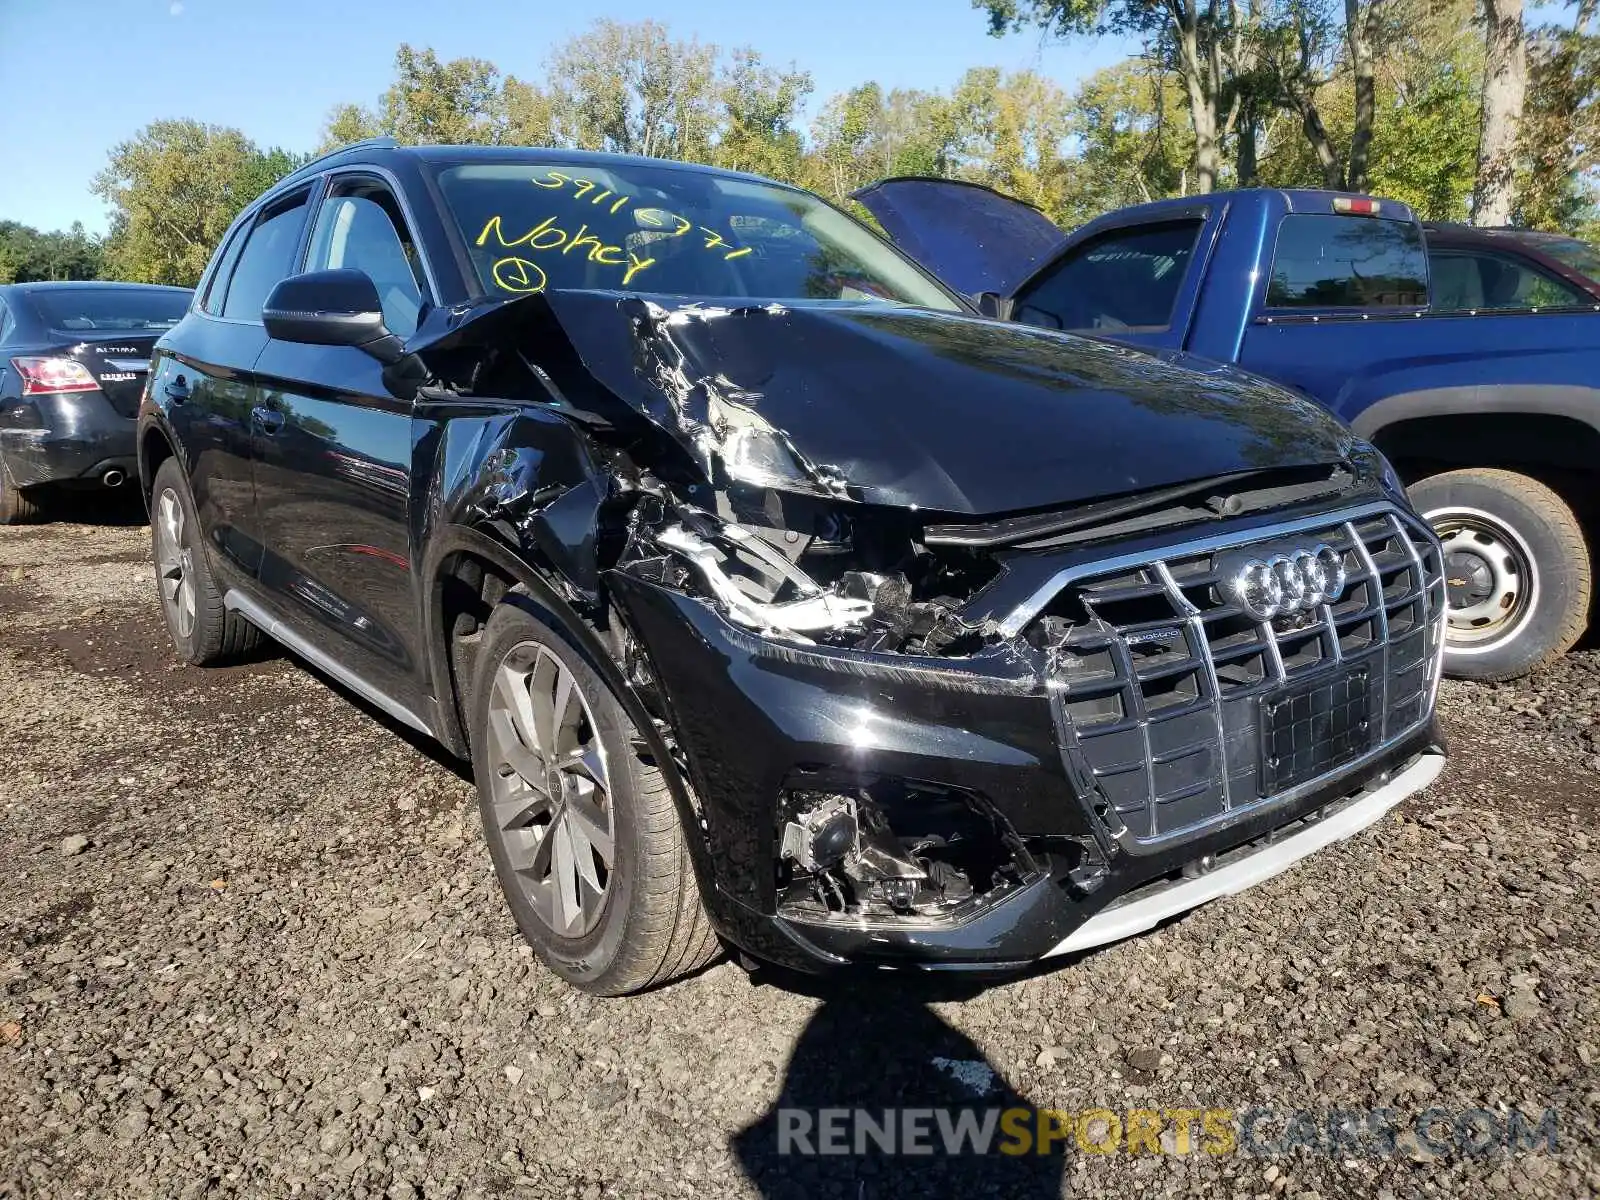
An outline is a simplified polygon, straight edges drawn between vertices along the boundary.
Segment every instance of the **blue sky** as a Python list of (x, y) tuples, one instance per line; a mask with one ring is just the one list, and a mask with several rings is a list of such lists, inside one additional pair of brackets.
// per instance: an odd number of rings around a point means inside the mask
[(433, 47), (442, 57), (479, 56), (510, 73), (536, 78), (550, 49), (598, 18), (664, 21), (675, 36), (730, 46), (750, 44), (775, 63), (810, 69), (817, 84), (812, 106), (832, 92), (874, 78), (887, 87), (948, 88), (968, 66), (1032, 67), (1067, 85), (1122, 56), (1114, 41), (1042, 42), (1037, 31), (991, 39), (983, 15), (966, 0), (680, 0), (673, 6), (654, 0), (554, 3), (549, 0), (0, 0), (0, 77), (13, 81), (15, 94), (0, 128), (0, 216), (49, 229), (80, 220), (93, 231), (104, 231), (107, 213), (88, 187), (111, 147), (154, 119), (182, 116), (237, 127), (258, 143), (305, 151), (315, 145), (327, 110), (343, 100), (370, 104), (389, 82), (394, 51), (401, 42)]

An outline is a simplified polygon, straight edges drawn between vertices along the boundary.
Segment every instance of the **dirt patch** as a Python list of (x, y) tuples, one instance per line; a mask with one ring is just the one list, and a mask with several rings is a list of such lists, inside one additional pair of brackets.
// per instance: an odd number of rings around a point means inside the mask
[(282, 677), (290, 669), (282, 655), (270, 645), (256, 659), (225, 667), (195, 668), (176, 661), (155, 597), (142, 607), (110, 611), (95, 607), (79, 615), (77, 620), (42, 631), (10, 649), (22, 660), (43, 666), (62, 667), (88, 677), (122, 679), (150, 699), (203, 707), (219, 699), (234, 707), (247, 697), (246, 710), (267, 711), (274, 706), (268, 689), (240, 688), (247, 681)]
[[(1597, 792), (1600, 654), (1578, 655), (1527, 684), (1480, 688), (1446, 682), (1442, 695), (1453, 760), (1442, 780), (1369, 830), (1266, 882), (1122, 944), (1002, 981), (853, 978), (835, 984), (740, 970), (729, 962), (648, 996), (604, 1002), (569, 991), (533, 960), (496, 888), (461, 768), (286, 658), (209, 671), (172, 660), (137, 529), (55, 525), (1, 543), (0, 663), (0, 1198), (359, 1196), (374, 1200), (822, 1195), (868, 1200), (894, 1195), (1574, 1196), (1600, 1193), (1593, 1093), (1600, 1047)], [(1216, 1108), (1312, 1114), (1361, 1109), (1558, 1112), (1560, 1150), (1529, 1155), (1317, 1154), (1069, 1154), (1025, 1178), (1005, 1162), (970, 1160), (947, 1178), (904, 1161), (802, 1160), (777, 1154), (777, 1109), (944, 1105), (954, 1065), (994, 1076), (999, 1095), (1058, 1110)], [(70, 833), (91, 839), (80, 854), (59, 852)], [(54, 586), (9, 582), (17, 565)]]

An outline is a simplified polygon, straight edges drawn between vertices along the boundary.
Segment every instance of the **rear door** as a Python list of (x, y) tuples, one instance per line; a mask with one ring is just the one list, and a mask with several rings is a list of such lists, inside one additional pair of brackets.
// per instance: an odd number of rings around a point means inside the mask
[[(260, 571), (264, 591), (310, 641), (387, 695), (414, 709), (425, 699), (409, 520), (411, 476), (412, 418), (410, 400), (397, 397), (385, 384), (383, 367), (371, 355), (352, 347), (315, 346), (271, 340), (256, 363), (264, 419), (255, 430), (255, 481), (266, 554)], [(435, 296), (405, 212), (392, 185), (376, 175), (353, 171), (333, 176), (317, 210), (302, 269), (355, 268), (373, 278), (390, 331), (408, 340)]]
[(260, 313), (270, 289), (293, 268), (303, 239), (311, 192), (309, 187), (271, 201), (233, 232), (218, 266), (203, 283), (204, 292), (197, 308), (164, 338), (152, 368), (151, 395), (163, 410), (183, 449), (188, 478), (205, 538), (215, 552), (212, 559), (225, 587), (255, 582), (263, 555), (252, 464), (252, 427), (256, 396), (252, 370), (268, 340)]

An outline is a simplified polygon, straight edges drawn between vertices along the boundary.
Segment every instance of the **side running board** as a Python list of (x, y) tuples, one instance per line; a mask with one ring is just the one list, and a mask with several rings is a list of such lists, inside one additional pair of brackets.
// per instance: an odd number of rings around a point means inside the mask
[(319, 670), (399, 721), (431, 738), (436, 738), (436, 734), (422, 718), (317, 648), (247, 595), (233, 588), (224, 595), (224, 606), (240, 614), (270, 637), (310, 663)]

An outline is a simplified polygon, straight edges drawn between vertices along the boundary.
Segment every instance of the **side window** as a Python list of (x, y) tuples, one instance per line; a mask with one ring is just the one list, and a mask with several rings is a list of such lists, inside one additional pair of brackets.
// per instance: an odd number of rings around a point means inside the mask
[(235, 230), (232, 237), (226, 244), (219, 261), (207, 284), (205, 293), (200, 305), (200, 311), (212, 316), (221, 316), (223, 301), (231, 275), (249, 231), (249, 225), (245, 224)]
[(293, 271), (293, 261), (305, 217), (307, 194), (303, 194), (262, 212), (247, 234), (227, 286), (221, 316), (235, 320), (259, 321), (265, 301), (273, 288)]
[(1414, 223), (1360, 216), (1294, 214), (1284, 217), (1279, 227), (1266, 300), (1268, 308), (1344, 308), (1423, 307), (1428, 303), (1427, 262), (1420, 228)]
[(1448, 249), (1429, 253), (1433, 309), (1437, 311), (1494, 310), (1572, 307), (1592, 307), (1595, 302), (1581, 290), (1525, 261), (1512, 256)]
[(1203, 222), (1188, 219), (1107, 231), (1075, 249), (1035, 285), (1017, 297), (1014, 315), (1021, 322), (1057, 329), (1102, 332), (1153, 332), (1168, 328)]
[(0, 343), (4, 343), (9, 338), (13, 322), (8, 308), (4, 300), (0, 298)]
[(388, 330), (405, 339), (415, 332), (424, 303), (423, 278), (418, 251), (407, 230), (397, 203), (387, 189), (365, 179), (336, 184), (321, 206), (313, 229), (306, 271), (345, 268), (362, 270), (376, 285)]

